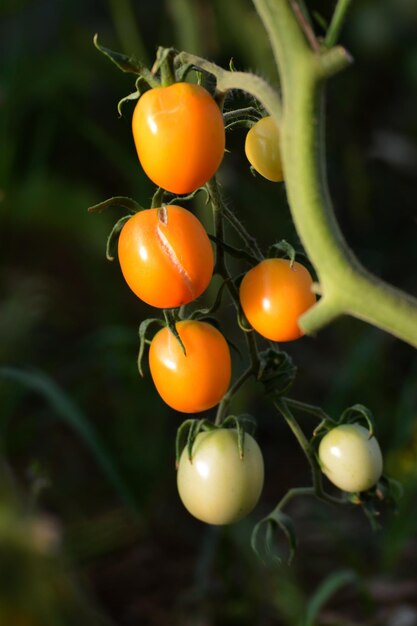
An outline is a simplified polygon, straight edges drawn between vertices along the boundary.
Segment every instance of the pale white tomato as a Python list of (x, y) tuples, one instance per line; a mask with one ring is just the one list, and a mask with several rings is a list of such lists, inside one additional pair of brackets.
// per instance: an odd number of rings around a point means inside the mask
[(370, 437), (369, 430), (358, 424), (344, 424), (334, 428), (325, 435), (319, 444), (319, 457), (322, 471), (332, 483), (344, 491), (353, 493), (367, 490), (376, 484), (382, 473), (383, 467), (383, 460), (379, 444), (375, 437)]
[(217, 429), (207, 432), (200, 432), (195, 439), (191, 462), (185, 447), (180, 458), (177, 476), (177, 484), (180, 497), (185, 507), (194, 517), (209, 524), (220, 525), (230, 524), (239, 520), (251, 512), (258, 500), (262, 491), (264, 476), (264, 467), (262, 454), (257, 443), (249, 434), (245, 434), (243, 459), (239, 455), (237, 430), (232, 429)]

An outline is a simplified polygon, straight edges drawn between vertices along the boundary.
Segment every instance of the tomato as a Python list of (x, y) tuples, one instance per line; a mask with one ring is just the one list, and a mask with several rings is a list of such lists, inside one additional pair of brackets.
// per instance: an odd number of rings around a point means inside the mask
[(148, 177), (157, 185), (173, 193), (180, 194), (190, 193), (207, 182), (216, 172), (223, 158), (225, 146), (225, 132), (222, 114), (214, 99), (203, 87), (193, 84), (182, 82), (166, 87), (155, 88), (144, 93), (140, 98), (135, 108), (132, 123), (133, 135), (140, 163)]
[(262, 261), (245, 275), (240, 287), (240, 299), (243, 310), (249, 322), (258, 333), (272, 341), (289, 341), (299, 338), (303, 334), (297, 323), (300, 316), (315, 303), (316, 299), (311, 290), (313, 281), (307, 269), (298, 262), (294, 262), (292, 268), (289, 260), (273, 258)]
[(358, 492), (367, 490), (375, 484), (381, 476), (383, 468), (383, 460), (379, 445), (375, 437), (369, 437), (369, 430), (358, 424), (344, 424), (334, 428), (325, 435), (319, 444), (319, 457), (323, 472), (334, 485), (347, 492)]
[(278, 182), (283, 180), (283, 176), (280, 151), (280, 139), (279, 130), (272, 117), (268, 116), (257, 121), (247, 134), (245, 144), (245, 151), (247, 158), (255, 170), (265, 178), (274, 182)]
[(257, 443), (249, 434), (245, 434), (243, 459), (239, 457), (237, 431), (230, 429), (217, 429), (207, 432), (200, 432), (195, 439), (192, 452), (192, 461), (190, 462), (187, 449), (182, 450), (177, 475), (177, 484), (180, 497), (185, 507), (194, 517), (209, 524), (222, 525), (236, 522), (251, 512), (258, 501), (262, 490), (264, 477), (264, 467), (262, 454)]
[(175, 325), (186, 350), (185, 355), (178, 340), (168, 328), (164, 328), (158, 332), (152, 340), (149, 352), (149, 362), (151, 374), (155, 385), (162, 399), (170, 406), (178, 411), (189, 413), (204, 411), (218, 404), (227, 390), (230, 383), (231, 373), (231, 362), (230, 351), (226, 341), (221, 333), (213, 326), (205, 322), (189, 320), (179, 322)]
[(153, 306), (163, 308), (176, 308), (197, 298), (207, 287), (212, 276), (214, 260), (211, 244), (207, 234), (200, 221), (190, 212), (179, 206), (172, 205), (159, 209), (151, 209), (138, 212), (125, 223), (120, 234), (118, 246), (118, 253), (121, 270), (128, 285), (139, 298)]

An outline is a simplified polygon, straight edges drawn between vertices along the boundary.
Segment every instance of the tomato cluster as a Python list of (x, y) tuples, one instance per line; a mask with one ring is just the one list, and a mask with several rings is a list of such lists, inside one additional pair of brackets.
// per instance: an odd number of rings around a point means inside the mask
[[(231, 387), (232, 361), (228, 343), (207, 312), (196, 311), (186, 316), (182, 310), (205, 292), (216, 268), (235, 305), (240, 325), (247, 333), (251, 364), (246, 374), (257, 376), (268, 392), (280, 396), (294, 368), (279, 372), (281, 354), (270, 346), (261, 356), (256, 345), (256, 333), (264, 343), (295, 341), (303, 335), (299, 320), (315, 303), (313, 279), (306, 267), (296, 260), (292, 248), (287, 258), (264, 258), (258, 248), (252, 249), (242, 226), (237, 228), (251, 254), (240, 256), (253, 265), (241, 278), (230, 275), (224, 257), (226, 252), (240, 254), (223, 240), (224, 228), (217, 225), (225, 217), (212, 195), (212, 178), (221, 164), (225, 149), (225, 125), (221, 109), (210, 93), (202, 86), (180, 81), (146, 90), (139, 98), (132, 119), (133, 136), (139, 160), (146, 174), (158, 187), (155, 197), (159, 200), (170, 194), (192, 194), (204, 185), (212, 203), (215, 225), (216, 265), (210, 238), (202, 224), (191, 212), (176, 204), (175, 198), (124, 218), (118, 241), (118, 255), (122, 273), (130, 289), (148, 305), (164, 310), (166, 324), (149, 342), (149, 369), (157, 391), (167, 405), (184, 414), (196, 414), (218, 407), (215, 423), (197, 419), (186, 420), (179, 429), (189, 427), (187, 443), (181, 447), (177, 437), (178, 491), (185, 508), (198, 519), (211, 524), (228, 524), (241, 519), (254, 508), (262, 491), (264, 472), (262, 453), (254, 438), (242, 428), (239, 418), (224, 415), (231, 397), (245, 379), (245, 373)], [(334, 485), (347, 492), (367, 491), (381, 478), (382, 456), (377, 441), (360, 424), (334, 424), (322, 438), (313, 470), (322, 471)], [(278, 182), (284, 179), (280, 150), (280, 130), (271, 116), (259, 118), (258, 112), (246, 137), (245, 151), (252, 168), (268, 180)], [(145, 339), (141, 334), (140, 363)], [(229, 419), (235, 426), (226, 428)]]

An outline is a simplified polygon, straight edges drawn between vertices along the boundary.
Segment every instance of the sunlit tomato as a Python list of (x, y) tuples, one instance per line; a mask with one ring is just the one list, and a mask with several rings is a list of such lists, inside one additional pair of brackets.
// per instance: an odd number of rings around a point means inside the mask
[(247, 158), (254, 169), (264, 177), (269, 180), (275, 182), (283, 181), (283, 176), (280, 151), (280, 137), (278, 128), (272, 117), (268, 116), (257, 121), (247, 134), (245, 144), (245, 151)]
[(176, 308), (197, 298), (208, 287), (213, 271), (213, 253), (210, 241), (206, 232), (200, 221), (191, 213), (182, 207), (172, 205), (159, 209), (151, 209), (138, 212), (126, 222), (120, 234), (118, 246), (119, 261), (125, 280), (134, 293), (144, 301), (153, 306), (163, 308)]
[(335, 427), (324, 436), (320, 443), (319, 450), (319, 457), (323, 472), (334, 485), (347, 492), (357, 492), (364, 491), (375, 485), (382, 473), (383, 467), (383, 461), (381, 452), (378, 442), (374, 436), (370, 438), (368, 430), (359, 424), (346, 424)]
[(212, 97), (203, 87), (193, 84), (182, 82), (166, 87), (155, 88), (146, 92), (140, 97), (133, 114), (132, 127), (135, 144), (140, 162), (147, 176), (157, 185), (171, 192), (178, 194), (190, 193), (208, 181), (216, 172), (223, 158), (225, 145), (225, 131), (221, 111)]
[(298, 262), (294, 262), (293, 267), (287, 259), (265, 259), (248, 272), (243, 279), (240, 288), (240, 299), (243, 310), (249, 322), (255, 330), (263, 336), (274, 341), (289, 341), (299, 338), (303, 334), (298, 325), (298, 318), (315, 303), (316, 299), (311, 290), (312, 286), (312, 279), (307, 269)]
[(203, 321), (180, 321), (175, 325), (186, 350), (185, 355), (178, 340), (168, 328), (164, 328), (156, 334), (151, 343), (149, 354), (149, 361), (151, 374), (156, 387), (163, 400), (171, 407), (181, 412), (190, 413), (203, 411), (212, 407), (219, 403), (229, 386), (231, 375), (231, 360), (229, 348), (222, 334), (213, 326)]
[(236, 522), (251, 512), (258, 501), (262, 490), (264, 478), (264, 467), (262, 454), (257, 443), (249, 434), (245, 434), (243, 459), (239, 456), (237, 431), (228, 429), (217, 429), (206, 432), (200, 432), (195, 439), (192, 452), (192, 461), (190, 462), (187, 449), (183, 450), (178, 467), (177, 482), (180, 497), (185, 507), (194, 517), (209, 524), (222, 525)]

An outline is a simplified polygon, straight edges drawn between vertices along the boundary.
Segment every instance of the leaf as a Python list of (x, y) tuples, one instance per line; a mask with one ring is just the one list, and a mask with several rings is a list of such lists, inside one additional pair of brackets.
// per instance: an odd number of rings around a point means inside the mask
[(196, 420), (194, 419), (187, 419), (178, 427), (176, 435), (176, 442), (175, 446), (176, 454), (176, 468), (178, 468), (180, 458), (183, 450), (185, 446), (188, 441), (190, 431), (192, 427)]
[(67, 424), (77, 433), (87, 446), (105, 475), (132, 511), (139, 512), (135, 496), (123, 478), (105, 446), (83, 412), (75, 405), (69, 397), (52, 379), (42, 372), (34, 371), (26, 371), (15, 368), (4, 367), (0, 369), (0, 378), (13, 381), (41, 395), (48, 403), (55, 413), (57, 417)]
[(206, 196), (206, 200), (205, 204), (208, 204), (210, 197), (209, 193), (206, 187), (205, 186), (201, 186), (191, 193), (186, 195), (179, 196), (175, 196), (165, 204), (170, 205), (178, 202), (178, 201), (182, 202), (194, 199), (198, 193), (202, 191), (205, 192)]
[(141, 205), (131, 198), (122, 196), (115, 196), (101, 202), (88, 208), (88, 213), (100, 213), (106, 209), (115, 207), (124, 209), (128, 210), (132, 212), (132, 214), (144, 209)]
[(316, 619), (321, 609), (338, 590), (347, 585), (358, 581), (359, 579), (358, 575), (353, 570), (343, 570), (333, 573), (324, 580), (313, 595), (307, 605), (305, 619), (302, 626), (315, 626), (317, 623)]
[(292, 267), (295, 261), (296, 257), (296, 252), (293, 246), (285, 240), (281, 240), (281, 241), (274, 244), (270, 246), (267, 256), (270, 257), (275, 253), (279, 253), (289, 258), (290, 262), (290, 267)]
[[(149, 77), (150, 73), (148, 69), (141, 63), (134, 58), (112, 50), (101, 45), (98, 40), (98, 34), (95, 34), (93, 40), (94, 46), (103, 54), (108, 58), (122, 71), (126, 73), (132, 73), (138, 75), (142, 75), (146, 78)], [(157, 82), (155, 78), (153, 76), (153, 82)]]
[(175, 315), (171, 309), (164, 309), (164, 314), (166, 325), (171, 333), (172, 333), (178, 342), (183, 352), (184, 356), (186, 356), (186, 349), (177, 329)]
[[(277, 563), (281, 563), (283, 559), (274, 543), (277, 529), (282, 532), (287, 542), (289, 551), (286, 561), (289, 566), (295, 555), (297, 547), (297, 540), (294, 527), (291, 518), (279, 509), (272, 511), (271, 514), (264, 518), (254, 527), (251, 538), (251, 547), (262, 561), (269, 561)], [(262, 558), (262, 552), (266, 555)]]
[(113, 262), (114, 258), (113, 250), (116, 246), (120, 232), (125, 224), (132, 216), (128, 215), (121, 218), (116, 222), (111, 231), (107, 239), (106, 246), (106, 259)]
[(230, 415), (222, 422), (222, 427), (231, 427), (237, 431), (238, 441), (238, 446), (239, 458), (242, 460), (244, 457), (244, 445), (245, 431), (239, 418), (234, 415)]
[(144, 376), (142, 368), (142, 363), (145, 345), (146, 341), (147, 341), (146, 334), (150, 325), (154, 323), (157, 323), (163, 327), (164, 323), (161, 319), (157, 318), (149, 318), (142, 321), (139, 327), (139, 350), (137, 362), (139, 374), (142, 378)]
[(358, 423), (361, 419), (365, 421), (368, 427), (370, 433), (370, 437), (374, 436), (375, 423), (373, 415), (371, 411), (365, 406), (361, 404), (356, 404), (347, 408), (342, 414), (340, 419), (339, 424), (348, 423)]
[(139, 90), (135, 90), (137, 91), (131, 93), (124, 97), (118, 102), (117, 109), (120, 118), (121, 116), (122, 118), (122, 107), (126, 102), (134, 100), (138, 100), (141, 94)]

